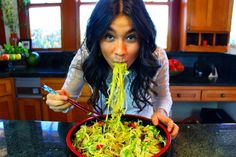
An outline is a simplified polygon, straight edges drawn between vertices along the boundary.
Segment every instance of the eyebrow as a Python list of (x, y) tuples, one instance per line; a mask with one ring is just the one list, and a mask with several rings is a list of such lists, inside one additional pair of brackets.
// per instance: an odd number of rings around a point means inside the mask
[[(132, 28), (126, 33), (128, 34), (134, 32), (136, 32), (134, 28)], [(107, 30), (107, 32), (112, 31), (110, 32), (114, 32), (114, 28), (113, 30), (110, 26)]]

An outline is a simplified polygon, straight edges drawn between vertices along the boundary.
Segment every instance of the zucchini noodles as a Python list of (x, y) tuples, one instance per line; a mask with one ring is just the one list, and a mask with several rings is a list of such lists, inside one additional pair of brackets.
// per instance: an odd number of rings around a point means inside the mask
[(79, 152), (87, 157), (95, 156), (93, 157), (151, 157), (159, 152), (163, 147), (166, 143), (166, 139), (160, 135), (160, 131), (154, 125), (149, 125), (143, 126), (141, 120), (135, 121), (127, 121), (121, 120), (121, 116), (125, 113), (125, 96), (124, 83), (125, 77), (128, 73), (127, 67), (125, 63), (114, 63), (112, 81), (110, 84), (108, 91), (109, 96), (105, 104), (108, 105), (108, 109), (111, 110), (111, 116), (106, 115), (105, 121), (99, 121), (95, 122), (91, 125), (82, 125), (79, 130), (75, 134), (75, 138), (73, 142), (73, 147)]

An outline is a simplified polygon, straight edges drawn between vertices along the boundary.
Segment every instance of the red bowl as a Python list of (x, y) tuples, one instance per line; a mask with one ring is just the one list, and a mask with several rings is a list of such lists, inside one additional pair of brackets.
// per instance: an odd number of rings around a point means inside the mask
[[(80, 153), (73, 147), (72, 143), (74, 138), (75, 138), (75, 133), (81, 128), (79, 127), (85, 124), (88, 125), (92, 125), (93, 123), (97, 121), (101, 121), (105, 119), (105, 115), (101, 116), (95, 117), (91, 117), (82, 121), (78, 123), (69, 130), (66, 137), (66, 142), (68, 147), (71, 152), (71, 156), (86, 157)], [(170, 134), (167, 130), (165, 126), (161, 124), (159, 124), (155, 127), (158, 129), (159, 129), (162, 136), (166, 137), (166, 144), (162, 150), (157, 154), (156, 154), (152, 157), (157, 157), (161, 156), (162, 157), (166, 156), (170, 156), (170, 150), (171, 138)], [(141, 120), (144, 126), (145, 125), (152, 125), (152, 120), (145, 117), (134, 115), (126, 114), (121, 117), (121, 120), (130, 121), (136, 121)]]

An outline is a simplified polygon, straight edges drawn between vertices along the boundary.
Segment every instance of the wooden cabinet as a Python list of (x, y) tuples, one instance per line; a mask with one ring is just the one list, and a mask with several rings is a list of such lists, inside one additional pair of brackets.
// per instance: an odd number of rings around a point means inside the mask
[(16, 119), (16, 115), (15, 98), (15, 92), (14, 88), (13, 79), (11, 78), (1, 78), (0, 81), (0, 119), (8, 119), (12, 120)]
[(184, 51), (193, 51), (216, 52), (227, 52), (229, 39), (231, 22), (232, 12), (232, 0), (223, 0), (225, 1), (219, 0), (181, 0), (180, 11), (181, 9), (180, 30), (180, 49)]
[(19, 98), (17, 99), (18, 111), (18, 116), (20, 120), (42, 120), (42, 116), (41, 103), (41, 99)]
[(188, 0), (187, 3), (187, 31), (215, 31), (224, 32), (230, 31), (230, 25), (232, 10), (232, 0), (223, 0), (225, 1), (219, 0)]
[(176, 101), (200, 101), (201, 97), (201, 90), (184, 89), (180, 88), (182, 89), (173, 89), (172, 87), (171, 91), (171, 95), (173, 100)]
[[(43, 97), (42, 106), (43, 118), (44, 120), (57, 121), (62, 121), (73, 122), (80, 121), (84, 119), (89, 117), (86, 113), (75, 107), (70, 111), (67, 113), (55, 112), (49, 108), (47, 104), (45, 102), (47, 93), (43, 91), (42, 92)], [(41, 83), (44, 83), (50, 87), (54, 89), (61, 89), (65, 79), (63, 78), (41, 78)], [(88, 105), (87, 102), (88, 98), (89, 99), (91, 92), (87, 84), (86, 84), (83, 89), (79, 98), (78, 101), (81, 105)]]
[(236, 87), (226, 87), (218, 86), (220, 87), (214, 86), (191, 86), (172, 86), (170, 88), (171, 90), (171, 94), (173, 101), (236, 101)]
[[(43, 116), (43, 120), (56, 121), (68, 121), (67, 114), (60, 112), (55, 112), (49, 108), (45, 101), (46, 101), (46, 96), (48, 93), (42, 90), (41, 89), (42, 97), (42, 108)], [(54, 89), (57, 90), (61, 89), (61, 88), (63, 84), (65, 79), (63, 78), (41, 78), (40, 80), (41, 84), (45, 84)]]
[(236, 99), (236, 89), (227, 88), (225, 89), (220, 89), (222, 90), (218, 89), (219, 90), (206, 89), (202, 91), (202, 100), (205, 101), (235, 101)]

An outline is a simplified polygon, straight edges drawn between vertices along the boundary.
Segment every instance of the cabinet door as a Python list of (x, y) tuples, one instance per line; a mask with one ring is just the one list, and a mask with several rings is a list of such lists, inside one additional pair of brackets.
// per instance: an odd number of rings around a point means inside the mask
[[(66, 121), (73, 122), (80, 121), (89, 117), (85, 112), (80, 109), (79, 109), (76, 107), (75, 107), (70, 111), (67, 113), (55, 112), (49, 108), (47, 104), (45, 102), (47, 93), (43, 91), (42, 90), (43, 100), (44, 98), (42, 105), (43, 114), (43, 118), (44, 120), (57, 121)], [(61, 89), (62, 86), (64, 82), (65, 78), (41, 78), (41, 83), (44, 83), (50, 87), (57, 90), (57, 89)], [(88, 105), (87, 102), (91, 94), (91, 91), (87, 83), (85, 85), (78, 100), (78, 104), (79, 103), (86, 106)]]
[(13, 89), (11, 79), (7, 79), (9, 78), (5, 79), (0, 79), (0, 96), (11, 95), (12, 95), (13, 90), (11, 89)]
[(232, 10), (232, 0), (188, 0), (187, 3), (187, 31), (230, 31), (231, 18)]
[(87, 103), (87, 100), (88, 102), (90, 95), (91, 97), (91, 92), (90, 88), (88, 84), (85, 84), (82, 90), (80, 97), (78, 98), (78, 102), (83, 103)]
[[(73, 110), (68, 113), (68, 121), (71, 122), (76, 122), (84, 120), (92, 116), (88, 115), (88, 113), (83, 111), (80, 109), (76, 107), (74, 107)], [(92, 107), (87, 104), (89, 103), (83, 102), (79, 102), (80, 104), (81, 105), (89, 108), (92, 109)]]
[(202, 93), (202, 101), (236, 101), (236, 90), (224, 89), (220, 90), (203, 90)]
[(200, 101), (201, 97), (201, 90), (197, 90), (185, 89), (171, 89), (171, 94), (173, 101)]
[(15, 112), (15, 104), (13, 102), (13, 97), (11, 96), (4, 96), (0, 97), (0, 119), (12, 120), (16, 119)]
[[(55, 112), (49, 108), (47, 104), (45, 103), (46, 97), (46, 96), (48, 93), (44, 91), (42, 91), (43, 98), (42, 105), (43, 116), (43, 120), (54, 121), (64, 121), (64, 122), (68, 121), (67, 118), (67, 114), (65, 113), (59, 112)], [(62, 89), (61, 88), (64, 82), (65, 78), (41, 78), (41, 83), (44, 83), (50, 87), (56, 90)]]
[(20, 98), (18, 99), (17, 100), (18, 110), (19, 118), (22, 120), (42, 120), (41, 105), (41, 99), (38, 99)]

